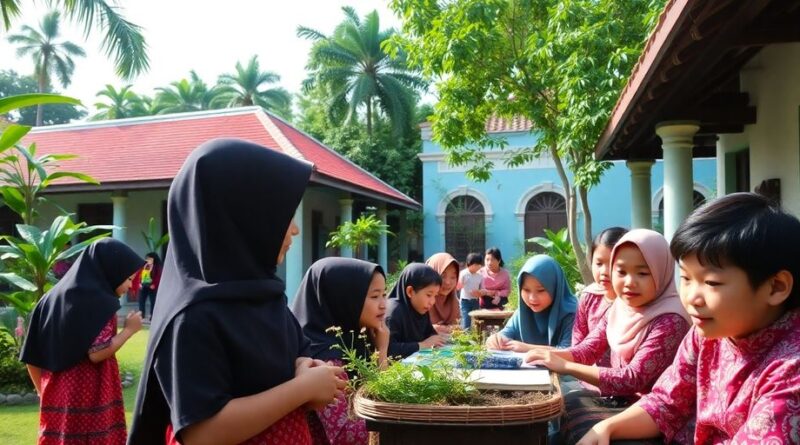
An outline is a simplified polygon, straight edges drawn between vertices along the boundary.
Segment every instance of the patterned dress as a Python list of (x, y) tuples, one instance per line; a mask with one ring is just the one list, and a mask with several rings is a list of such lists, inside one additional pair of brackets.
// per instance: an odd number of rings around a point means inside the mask
[[(331, 445), (365, 445), (369, 443), (369, 434), (366, 428), (366, 424), (364, 420), (351, 417), (349, 411), (349, 402), (346, 395), (343, 395), (327, 406), (323, 409), (316, 412), (323, 430), (321, 433), (312, 430), (315, 439), (315, 443), (326, 443), (321, 441), (315, 438), (324, 435)], [(339, 360), (332, 360), (333, 366), (342, 366), (343, 362)], [(346, 374), (341, 377), (347, 378)]]
[[(584, 292), (581, 297), (578, 306), (572, 332), (572, 345), (577, 346), (586, 338), (593, 329), (599, 326), (601, 320), (605, 317), (608, 310), (611, 306), (612, 302), (606, 299), (603, 294), (588, 292)], [(608, 352), (597, 362), (597, 366), (606, 367), (610, 367), (610, 356)]]
[[(311, 433), (306, 420), (306, 410), (302, 407), (293, 411), (279, 420), (268, 428), (255, 436), (245, 441), (240, 443), (240, 445), (283, 445), (287, 444), (306, 445), (312, 445)], [(165, 445), (180, 445), (175, 436), (171, 425), (167, 426)]]
[[(694, 328), (685, 338), (673, 363), (658, 380), (651, 393), (640, 400), (637, 404), (650, 414), (667, 440), (674, 440), (681, 443), (726, 444), (800, 444), (800, 335), (800, 310), (792, 310), (771, 325), (743, 339), (706, 339)], [(693, 435), (685, 426), (692, 423), (694, 415), (696, 424)]]
[[(98, 363), (93, 363), (87, 358), (71, 368), (57, 372), (51, 372), (43, 369), (41, 376), (41, 403), (40, 414), (39, 445), (76, 445), (80, 444), (107, 445), (124, 445), (127, 437), (121, 384), (117, 360), (113, 356)], [(89, 352), (96, 352), (108, 347), (117, 330), (117, 318), (115, 314), (103, 328), (93, 343)]]

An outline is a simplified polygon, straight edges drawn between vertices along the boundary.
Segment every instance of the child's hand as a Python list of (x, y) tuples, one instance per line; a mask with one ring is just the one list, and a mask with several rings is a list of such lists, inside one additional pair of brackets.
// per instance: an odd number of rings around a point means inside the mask
[(576, 445), (609, 445), (610, 441), (610, 434), (603, 424), (604, 423), (600, 422), (593, 427), (578, 441)]
[(435, 331), (439, 334), (451, 334), (452, 332), (452, 327), (448, 325), (436, 324), (433, 325)]
[(498, 333), (490, 336), (486, 341), (486, 345), (487, 349), (501, 350), (505, 350), (507, 344), (508, 344), (509, 340), (505, 337)]
[(375, 329), (370, 329), (369, 333), (377, 350), (380, 351), (387, 350), (389, 345), (390, 337), (390, 332), (384, 321), (382, 321), (379, 327)]
[(531, 349), (531, 345), (520, 341), (512, 340), (508, 340), (503, 346), (503, 350), (518, 352), (527, 352)]
[(483, 291), (479, 289), (477, 290), (475, 290), (471, 291), (471, 296), (477, 298), (483, 296)]
[(295, 375), (297, 375), (297, 370), (302, 367), (307, 368), (311, 368), (319, 366), (324, 366), (329, 364), (322, 360), (317, 359), (313, 359), (309, 357), (298, 357), (295, 362), (295, 367), (296, 371)]
[(137, 332), (142, 329), (143, 320), (142, 313), (138, 311), (130, 311), (126, 317), (123, 329), (128, 330), (131, 334), (135, 334)]
[(433, 335), (421, 342), (419, 344), (420, 349), (424, 349), (440, 347), (445, 344), (445, 339), (438, 335)]
[(315, 410), (323, 408), (332, 402), (338, 397), (343, 396), (343, 391), (346, 386), (346, 381), (338, 377), (345, 372), (343, 368), (339, 367), (325, 365), (321, 366), (313, 366), (308, 362), (303, 362), (296, 370), (296, 378), (303, 380), (303, 387), (307, 389), (309, 395), (309, 399), (306, 406)]
[(499, 305), (500, 301), (501, 301), (501, 297), (497, 296), (494, 296), (492, 300), (492, 303), (495, 305)]
[(526, 353), (525, 362), (528, 363), (535, 362), (542, 365), (555, 372), (560, 373), (564, 373), (567, 361), (556, 352), (558, 351), (539, 348), (535, 348)]

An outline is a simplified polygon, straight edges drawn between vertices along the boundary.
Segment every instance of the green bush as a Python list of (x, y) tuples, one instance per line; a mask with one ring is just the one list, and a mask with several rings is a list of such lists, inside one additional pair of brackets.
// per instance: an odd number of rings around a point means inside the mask
[(26, 367), (18, 358), (19, 352), (19, 348), (13, 336), (5, 329), (0, 329), (0, 392), (29, 392), (34, 388), (29, 378)]

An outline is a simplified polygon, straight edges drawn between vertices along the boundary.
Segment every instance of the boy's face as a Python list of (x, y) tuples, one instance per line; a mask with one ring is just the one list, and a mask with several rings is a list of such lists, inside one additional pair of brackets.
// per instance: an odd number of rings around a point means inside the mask
[(468, 266), (468, 270), (473, 274), (477, 273), (478, 271), (482, 266), (481, 264), (472, 264)]
[(710, 264), (701, 264), (695, 255), (688, 255), (679, 261), (680, 271), (680, 295), (683, 304), (689, 314), (694, 325), (705, 338), (741, 338), (753, 333), (773, 323), (784, 312), (781, 305), (786, 298), (780, 298), (782, 284), (777, 282), (774, 276), (754, 290), (744, 269), (731, 265), (716, 267)]

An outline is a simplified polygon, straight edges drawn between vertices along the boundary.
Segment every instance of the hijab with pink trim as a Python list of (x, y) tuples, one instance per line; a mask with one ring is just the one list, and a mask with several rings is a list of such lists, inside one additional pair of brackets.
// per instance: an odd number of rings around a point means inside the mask
[[(442, 324), (447, 325), (456, 324), (461, 315), (457, 295), (456, 285), (451, 292), (444, 298), (437, 295), (434, 305), (429, 312), (432, 324)], [(453, 256), (447, 253), (436, 253), (429, 258), (425, 263), (441, 275), (452, 265), (454, 264), (457, 278), (459, 271), (459, 263)]]
[(662, 235), (655, 231), (644, 229), (636, 229), (630, 231), (621, 238), (612, 250), (611, 259), (612, 268), (621, 247), (632, 244), (640, 250), (655, 282), (656, 298), (647, 305), (635, 308), (628, 305), (623, 298), (617, 298), (608, 311), (608, 319), (607, 338), (610, 349), (628, 362), (646, 336), (648, 324), (658, 316), (671, 313), (677, 314), (688, 320), (688, 316), (680, 300), (675, 284), (675, 262), (671, 255), (668, 242)]

